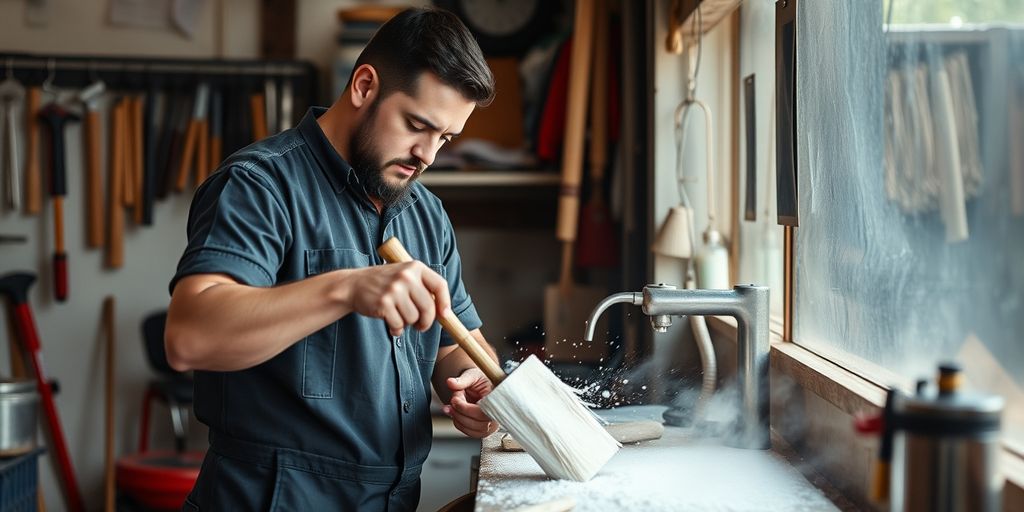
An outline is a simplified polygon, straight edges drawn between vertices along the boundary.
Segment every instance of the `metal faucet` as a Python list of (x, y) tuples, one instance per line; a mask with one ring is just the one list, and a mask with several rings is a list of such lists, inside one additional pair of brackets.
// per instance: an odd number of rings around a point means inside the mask
[(737, 448), (767, 449), (771, 447), (769, 429), (770, 424), (769, 389), (769, 289), (762, 286), (738, 285), (730, 290), (678, 289), (670, 285), (658, 284), (645, 286), (642, 292), (625, 292), (611, 295), (599, 302), (589, 317), (584, 338), (588, 342), (593, 340), (596, 323), (606, 308), (615, 303), (628, 303), (642, 307), (642, 311), (651, 318), (652, 327), (657, 332), (665, 332), (672, 322), (671, 316), (694, 315), (721, 315), (735, 317), (738, 325), (737, 348), (737, 378), (741, 399), (741, 413), (736, 440)]

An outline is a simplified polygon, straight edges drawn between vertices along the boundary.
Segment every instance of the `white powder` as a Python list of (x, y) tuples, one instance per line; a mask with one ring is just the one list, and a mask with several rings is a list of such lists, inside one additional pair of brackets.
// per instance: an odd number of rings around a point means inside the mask
[[(587, 482), (548, 479), (527, 453), (500, 452), (500, 435), (494, 435), (484, 439), (476, 501), (476, 512), (508, 510), (571, 496), (577, 501), (576, 511), (750, 511), (780, 510), (793, 511), (821, 511), (838, 510), (820, 491), (807, 482), (799, 472), (774, 452), (731, 448), (700, 443), (680, 428), (666, 427), (662, 439), (624, 446), (594, 478)], [(627, 419), (621, 409), (616, 411), (617, 421), (650, 417), (649, 410)]]

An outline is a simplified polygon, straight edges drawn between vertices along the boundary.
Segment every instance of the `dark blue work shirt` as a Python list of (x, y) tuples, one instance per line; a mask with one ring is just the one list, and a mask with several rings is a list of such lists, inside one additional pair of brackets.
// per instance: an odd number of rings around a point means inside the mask
[[(311, 108), (296, 128), (268, 138), (235, 153), (197, 190), (189, 214), (188, 243), (170, 287), (184, 276), (203, 273), (223, 273), (248, 286), (272, 287), (339, 269), (351, 269), (383, 264), (375, 249), (388, 237), (397, 236), (412, 255), (447, 279), (453, 310), (470, 331), (482, 324), (461, 279), (461, 265), (452, 226), (438, 198), (416, 182), (404, 199), (378, 214), (351, 168), (332, 147), (315, 120), (325, 109)], [(195, 413), (211, 430), (211, 449), (217, 450), (218, 440), (241, 441), (240, 454), (248, 452), (245, 446), (281, 448), (301, 460), (325, 457), (342, 479), (349, 473), (383, 484), (416, 477), (431, 445), (430, 380), (439, 347), (454, 343), (436, 324), (423, 334), (410, 327), (399, 337), (391, 337), (384, 321), (352, 313), (299, 341), (277, 356), (257, 366), (234, 372), (196, 372)], [(271, 459), (283, 460), (279, 450)]]

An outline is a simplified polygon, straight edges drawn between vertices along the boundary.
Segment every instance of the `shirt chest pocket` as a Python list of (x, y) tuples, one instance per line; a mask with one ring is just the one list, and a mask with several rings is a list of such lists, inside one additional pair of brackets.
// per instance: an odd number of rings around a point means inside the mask
[[(424, 364), (431, 370), (436, 359), (438, 350), (441, 333), (441, 326), (439, 321), (435, 320), (433, 324), (428, 330), (421, 332), (411, 327), (407, 328), (408, 337), (416, 342), (414, 344), (415, 355), (419, 362)], [(445, 266), (438, 264), (429, 264), (428, 266), (442, 277), (447, 279)], [(429, 378), (430, 373), (428, 370), (427, 374)]]
[[(337, 321), (306, 337), (302, 342), (302, 386), (301, 393), (304, 398), (333, 398), (335, 365), (340, 323)], [(340, 269), (350, 269), (368, 267), (370, 262), (369, 256), (353, 249), (313, 249), (305, 251), (307, 278)]]

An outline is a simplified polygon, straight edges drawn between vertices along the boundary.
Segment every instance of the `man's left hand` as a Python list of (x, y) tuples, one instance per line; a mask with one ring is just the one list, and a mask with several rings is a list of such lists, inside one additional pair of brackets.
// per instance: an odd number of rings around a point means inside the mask
[(483, 438), (495, 432), (498, 428), (497, 422), (488, 417), (476, 403), (491, 392), (493, 386), (482, 371), (477, 368), (471, 368), (464, 371), (456, 378), (448, 378), (446, 384), (452, 392), (452, 397), (449, 404), (444, 406), (443, 410), (445, 414), (451, 417), (456, 428), (467, 435), (474, 438)]

